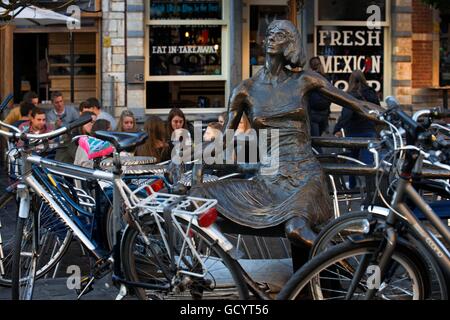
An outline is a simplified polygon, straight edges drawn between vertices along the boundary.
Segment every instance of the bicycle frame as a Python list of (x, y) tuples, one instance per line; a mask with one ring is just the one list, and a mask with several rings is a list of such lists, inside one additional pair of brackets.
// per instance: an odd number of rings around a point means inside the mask
[[(48, 203), (56, 213), (73, 232), (88, 249), (94, 253), (97, 258), (105, 258), (103, 253), (98, 247), (73, 220), (44, 187), (32, 174), (31, 166), (34, 165), (51, 170), (55, 170), (62, 173), (77, 177), (103, 180), (113, 182), (115, 181), (115, 174), (98, 170), (94, 170), (43, 158), (39, 156), (31, 155), (25, 153), (22, 158), (24, 161), (24, 174), (21, 179), (21, 184), (19, 190), (27, 189), (27, 186)], [(20, 201), (29, 201), (28, 189), (27, 192), (19, 192)], [(120, 204), (112, 209), (114, 215), (120, 216)], [(24, 210), (18, 215), (23, 218), (27, 218), (28, 211)], [(118, 188), (117, 184), (113, 184), (114, 189)]]
[[(406, 198), (410, 199), (422, 212), (426, 218), (439, 233), (443, 238), (447, 244), (450, 244), (450, 231), (431, 208), (414, 188), (412, 184), (411, 175), (402, 170), (402, 174), (399, 180), (391, 203), (392, 209), (390, 209), (386, 221), (386, 227), (383, 233), (386, 241), (384, 246), (380, 248), (381, 254), (378, 265), (380, 272), (380, 279), (384, 279), (384, 274), (398, 241), (398, 233), (396, 229), (396, 223), (400, 217), (398, 216), (397, 212), (403, 216), (402, 221), (406, 221), (411, 227), (413, 234), (432, 254), (441, 268), (447, 275), (450, 274), (450, 254), (445, 247), (443, 243), (424, 227), (405, 202)], [(371, 299), (377, 289), (369, 289), (366, 294), (366, 299)], [(417, 169), (415, 171), (420, 172), (422, 160), (416, 160), (416, 165)]]

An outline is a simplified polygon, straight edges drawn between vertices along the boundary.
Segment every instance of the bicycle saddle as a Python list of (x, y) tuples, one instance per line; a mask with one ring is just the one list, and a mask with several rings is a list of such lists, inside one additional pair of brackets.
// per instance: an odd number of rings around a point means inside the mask
[(137, 146), (143, 144), (148, 137), (148, 133), (143, 132), (132, 133), (120, 132), (100, 131), (96, 131), (93, 137), (109, 142), (116, 148), (117, 152), (126, 151), (130, 151)]

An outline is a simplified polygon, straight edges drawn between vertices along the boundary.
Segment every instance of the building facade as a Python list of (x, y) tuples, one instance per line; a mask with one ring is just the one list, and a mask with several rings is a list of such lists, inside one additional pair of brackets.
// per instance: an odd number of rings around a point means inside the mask
[[(85, 6), (81, 14), (81, 29), (70, 31), (63, 27), (7, 27), (0, 30), (1, 96), (14, 91), (18, 100), (21, 92), (30, 88), (48, 96), (53, 90), (63, 91), (75, 104), (91, 95), (101, 98), (103, 105), (117, 116), (127, 107), (142, 119), (148, 114), (157, 114), (165, 117), (173, 106), (182, 108), (190, 119), (214, 119), (217, 114), (226, 110), (230, 93), (239, 82), (251, 76), (264, 65), (263, 42), (266, 27), (274, 19), (289, 19), (298, 25), (308, 57), (319, 56), (334, 85), (345, 90), (348, 85), (348, 77), (355, 68), (361, 69), (382, 98), (391, 95), (397, 97), (407, 110), (443, 105), (445, 89), (450, 85), (450, 53), (449, 35), (450, 11), (433, 9), (418, 0), (335, 0), (134, 0), (75, 1)], [(25, 72), (15, 65), (30, 38), (41, 49), (33, 51), (34, 71)], [(46, 60), (49, 65), (41, 67), (42, 60)], [(69, 56), (71, 41), (73, 58)]]

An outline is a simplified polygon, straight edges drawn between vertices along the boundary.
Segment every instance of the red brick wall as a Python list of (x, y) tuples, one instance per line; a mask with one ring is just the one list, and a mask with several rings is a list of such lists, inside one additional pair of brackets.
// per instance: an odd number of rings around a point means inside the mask
[(432, 41), (413, 41), (412, 46), (413, 55), (412, 60), (412, 88), (421, 88), (428, 87), (432, 86), (432, 80), (433, 60), (432, 53), (433, 55)]
[[(412, 88), (424, 88), (432, 86), (433, 58), (432, 41), (420, 40), (413, 40), (412, 45)], [(432, 9), (428, 6), (424, 5), (420, 0), (413, 0), (412, 29), (413, 34), (431, 34), (433, 31), (433, 16)]]
[(412, 4), (413, 9), (412, 20), (412, 33), (433, 33), (433, 18), (432, 9), (428, 6), (423, 4), (421, 0), (413, 0), (413, 6)]

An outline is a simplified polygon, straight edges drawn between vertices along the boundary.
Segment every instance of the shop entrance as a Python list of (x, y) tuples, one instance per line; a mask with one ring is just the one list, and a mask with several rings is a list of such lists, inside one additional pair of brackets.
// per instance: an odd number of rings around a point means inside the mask
[(14, 96), (14, 102), (18, 103), (22, 100), (23, 96), (26, 92), (31, 90), (37, 92), (41, 100), (48, 100), (49, 95), (47, 57), (48, 47), (48, 35), (44, 33), (36, 33), (31, 34), (14, 34), (13, 46), (14, 58), (13, 78)]

